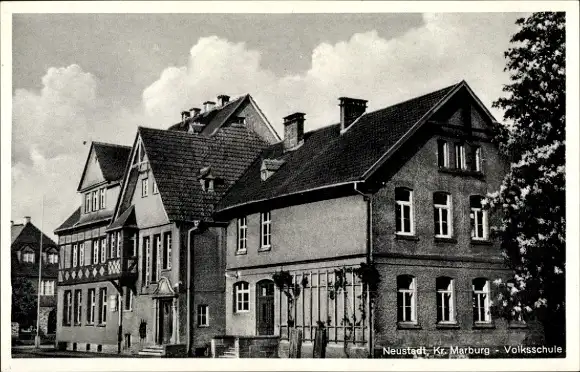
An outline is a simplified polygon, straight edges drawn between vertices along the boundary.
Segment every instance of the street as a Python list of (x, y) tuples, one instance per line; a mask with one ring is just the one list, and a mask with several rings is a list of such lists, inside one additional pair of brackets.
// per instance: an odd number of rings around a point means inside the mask
[(62, 351), (57, 350), (51, 345), (44, 345), (39, 349), (37, 349), (33, 346), (18, 346), (12, 347), (12, 358), (118, 358), (123, 357), (130, 358), (137, 357), (141, 358), (145, 356), (120, 354), (100, 353), (91, 352), (69, 351), (66, 350)]

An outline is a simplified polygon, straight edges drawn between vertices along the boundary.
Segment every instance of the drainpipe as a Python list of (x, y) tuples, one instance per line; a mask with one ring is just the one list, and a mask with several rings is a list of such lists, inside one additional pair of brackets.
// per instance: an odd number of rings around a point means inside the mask
[(190, 228), (187, 232), (188, 236), (187, 259), (187, 267), (186, 290), (187, 312), (186, 316), (187, 330), (187, 338), (186, 342), (187, 352), (187, 356), (191, 356), (192, 354), (191, 348), (192, 344), (193, 333), (191, 317), (191, 304), (192, 296), (191, 292), (192, 264), (192, 257), (193, 259), (192, 251), (194, 244), (193, 233), (198, 230), (199, 226), (199, 221), (194, 221), (194, 227)]
[[(373, 250), (372, 227), (372, 220), (373, 194), (366, 194), (358, 190), (357, 186), (362, 181), (354, 182), (354, 191), (363, 196), (363, 198), (367, 203), (367, 265), (373, 263)], [(374, 359), (374, 307), (371, 308), (370, 295), (369, 297), (369, 307), (370, 311), (369, 316), (369, 345), (370, 357)]]

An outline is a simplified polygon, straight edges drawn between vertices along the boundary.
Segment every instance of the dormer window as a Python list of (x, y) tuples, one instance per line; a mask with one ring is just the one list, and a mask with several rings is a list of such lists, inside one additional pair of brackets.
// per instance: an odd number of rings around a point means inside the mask
[(264, 159), (262, 162), (261, 168), (260, 172), (262, 181), (265, 181), (270, 177), (284, 164), (284, 160), (270, 159)]
[(34, 251), (29, 247), (25, 247), (22, 253), (22, 262), (29, 263), (34, 263), (35, 261), (35, 256)]
[(222, 180), (214, 175), (210, 166), (208, 166), (200, 169), (198, 176), (199, 181), (201, 185), (203, 191), (208, 192), (214, 192), (216, 185)]
[(57, 250), (52, 250), (47, 253), (47, 262), (50, 264), (57, 264), (58, 262), (58, 255), (56, 251)]
[(203, 191), (212, 192), (214, 191), (214, 180), (212, 179), (200, 179), (200, 182), (202, 186), (202, 189)]

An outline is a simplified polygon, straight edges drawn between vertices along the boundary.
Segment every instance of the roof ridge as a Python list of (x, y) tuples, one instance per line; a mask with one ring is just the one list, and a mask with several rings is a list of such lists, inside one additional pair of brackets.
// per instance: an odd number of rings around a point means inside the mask
[(96, 141), (92, 141), (92, 144), (97, 145), (102, 145), (112, 147), (120, 147), (130, 149), (133, 147), (125, 145), (111, 143)]

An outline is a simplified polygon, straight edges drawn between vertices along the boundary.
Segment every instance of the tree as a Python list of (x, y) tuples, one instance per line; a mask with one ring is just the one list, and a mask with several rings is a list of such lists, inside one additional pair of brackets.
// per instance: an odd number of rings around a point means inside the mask
[(21, 329), (23, 328), (27, 328), (33, 324), (36, 320), (37, 314), (37, 300), (36, 291), (31, 282), (27, 279), (18, 277), (13, 279), (12, 284), (12, 321), (19, 323)]
[(511, 163), (510, 169), (498, 192), (488, 195), (489, 208), (501, 216), (501, 224), (494, 229), (501, 242), (502, 253), (508, 265), (514, 272), (513, 280), (506, 283), (496, 282), (501, 288), (496, 308), (499, 314), (510, 318), (533, 317), (543, 322), (546, 341), (549, 345), (565, 345), (565, 275), (566, 271), (565, 232), (566, 228), (565, 207), (565, 13), (535, 13), (527, 18), (518, 19), (515, 23), (521, 27), (511, 40), (511, 47), (504, 53), (507, 61), (505, 70), (510, 72), (510, 83), (502, 88), (506, 95), (494, 102), (493, 106), (504, 110), (505, 126), (499, 125), (496, 140), (502, 153)]

